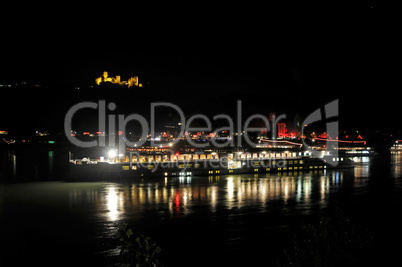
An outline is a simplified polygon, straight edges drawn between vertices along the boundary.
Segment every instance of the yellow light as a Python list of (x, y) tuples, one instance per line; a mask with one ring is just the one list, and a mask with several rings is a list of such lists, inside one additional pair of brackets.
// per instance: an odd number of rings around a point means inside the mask
[(123, 81), (121, 80), (121, 76), (117, 75), (115, 76), (117, 77), (108, 77), (108, 72), (104, 71), (102, 76), (95, 79), (96, 84), (99, 85), (103, 82), (109, 82), (115, 84), (122, 85), (120, 86), (127, 85), (130, 89), (130, 87), (135, 86), (139, 87), (143, 87), (142, 83), (139, 83), (139, 81), (138, 76), (134, 76), (129, 78), (127, 81)]

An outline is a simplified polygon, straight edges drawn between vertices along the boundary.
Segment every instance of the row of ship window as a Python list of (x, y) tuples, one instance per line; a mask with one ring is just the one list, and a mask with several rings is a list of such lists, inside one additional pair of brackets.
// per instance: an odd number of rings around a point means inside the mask
[[(131, 156), (131, 162), (135, 163), (160, 162), (184, 161), (185, 160), (189, 161), (204, 160), (219, 160), (219, 154), (192, 154), (188, 155), (144, 155), (139, 156), (135, 155)], [(256, 153), (250, 154), (252, 153), (244, 153), (236, 158), (234, 158), (233, 154), (228, 154), (227, 160), (234, 160), (257, 159), (275, 159), (292, 158), (296, 157), (296, 153), (260, 153), (259, 155)], [(121, 159), (115, 158), (109, 160), (112, 162), (130, 162), (130, 156), (126, 156)]]
[[(302, 166), (299, 167), (297, 166), (293, 167), (279, 167), (274, 170), (280, 171), (293, 170), (302, 170), (305, 168)], [(313, 165), (309, 166), (308, 165), (308, 169), (322, 169), (327, 167), (322, 165), (311, 166)], [(212, 170), (208, 171), (208, 174), (220, 174), (221, 171), (219, 170)], [(129, 166), (122, 166), (122, 169), (125, 170), (129, 170)], [(132, 170), (137, 170), (137, 166), (135, 164), (133, 167), (132, 165)], [(254, 172), (258, 172), (261, 170), (255, 167)], [(229, 173), (233, 173), (234, 171), (233, 169), (229, 169), (228, 171)], [(270, 168), (266, 168), (265, 171), (269, 171), (272, 169)], [(149, 165), (153, 167), (148, 169), (153, 169), (154, 166), (153, 165)], [(185, 166), (181, 167), (184, 168), (184, 167)], [(306, 168), (307, 170), (307, 167)]]

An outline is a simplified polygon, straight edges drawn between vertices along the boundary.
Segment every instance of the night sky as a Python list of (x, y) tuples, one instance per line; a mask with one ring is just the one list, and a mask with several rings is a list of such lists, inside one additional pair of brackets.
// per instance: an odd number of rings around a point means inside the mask
[[(144, 17), (133, 19), (123, 13), (124, 21), (116, 19), (104, 11), (94, 19), (85, 17), (93, 10), (74, 13), (33, 13), (26, 10), (17, 16), (6, 18), (2, 41), (0, 83), (27, 81), (49, 85), (48, 89), (2, 89), (0, 127), (13, 128), (33, 130), (38, 127), (61, 129), (65, 112), (75, 101), (103, 99), (117, 101), (116, 91), (99, 96), (94, 93), (80, 93), (94, 84), (94, 79), (107, 70), (111, 76), (121, 75), (123, 80), (135, 75), (148, 87), (137, 93), (131, 93), (116, 105), (123, 107), (127, 115), (135, 112), (142, 113), (139, 107), (148, 109), (151, 101), (170, 101), (180, 106), (187, 114), (201, 112), (211, 116), (220, 113), (230, 113), (235, 108), (237, 99), (242, 99), (247, 113), (260, 113), (267, 114), (271, 112), (306, 115), (336, 98), (340, 99), (340, 127), (380, 129), (401, 129), (400, 123), (397, 91), (400, 87), (399, 75), (400, 43), (392, 17), (385, 17), (380, 7), (373, 1), (364, 1), (348, 10), (336, 8), (330, 13), (316, 12), (307, 7), (299, 11), (297, 6), (292, 9), (292, 13), (275, 14), (275, 9), (262, 10), (258, 7), (248, 7), (242, 14), (240, 6), (235, 14), (230, 11), (195, 14), (186, 13), (182, 18), (178, 12), (162, 16), (150, 12)], [(22, 111), (25, 116), (17, 115), (18, 111)]]

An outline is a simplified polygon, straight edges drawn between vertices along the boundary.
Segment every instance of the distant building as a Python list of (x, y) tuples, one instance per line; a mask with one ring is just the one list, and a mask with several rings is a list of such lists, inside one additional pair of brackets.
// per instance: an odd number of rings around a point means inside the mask
[(285, 138), (286, 136), (286, 124), (284, 123), (278, 123), (277, 125), (277, 129), (278, 137), (281, 138)]
[(35, 135), (38, 136), (49, 136), (50, 135), (49, 132), (43, 131), (35, 131)]
[(120, 76), (112, 77), (108, 77), (108, 72), (106, 71), (104, 71), (102, 76), (95, 79), (96, 84), (99, 85), (104, 82), (107, 82), (120, 85), (123, 86), (128, 86), (129, 88), (133, 86), (141, 87), (143, 86), (141, 82), (140, 84), (139, 81), (138, 76), (135, 76), (131, 77), (126, 81), (121, 81), (121, 77)]

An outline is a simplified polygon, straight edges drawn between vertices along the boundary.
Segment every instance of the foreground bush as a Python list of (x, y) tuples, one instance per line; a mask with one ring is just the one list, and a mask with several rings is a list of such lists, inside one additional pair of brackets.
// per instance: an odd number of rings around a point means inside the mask
[(142, 235), (135, 236), (132, 230), (128, 228), (128, 224), (124, 222), (118, 224), (118, 231), (115, 236), (115, 239), (119, 240), (121, 245), (120, 256), (120, 261), (122, 266), (161, 266), (159, 258), (159, 254), (161, 249), (156, 243), (152, 243), (150, 237), (146, 237)]
[(369, 258), (370, 250), (373, 243), (373, 235), (366, 229), (361, 229), (352, 223), (353, 222), (338, 209), (334, 216), (322, 216), (317, 223), (312, 223), (303, 225), (301, 230), (296, 234), (293, 237), (288, 248), (284, 250), (284, 262), (280, 265), (291, 266), (340, 266), (360, 264)]

